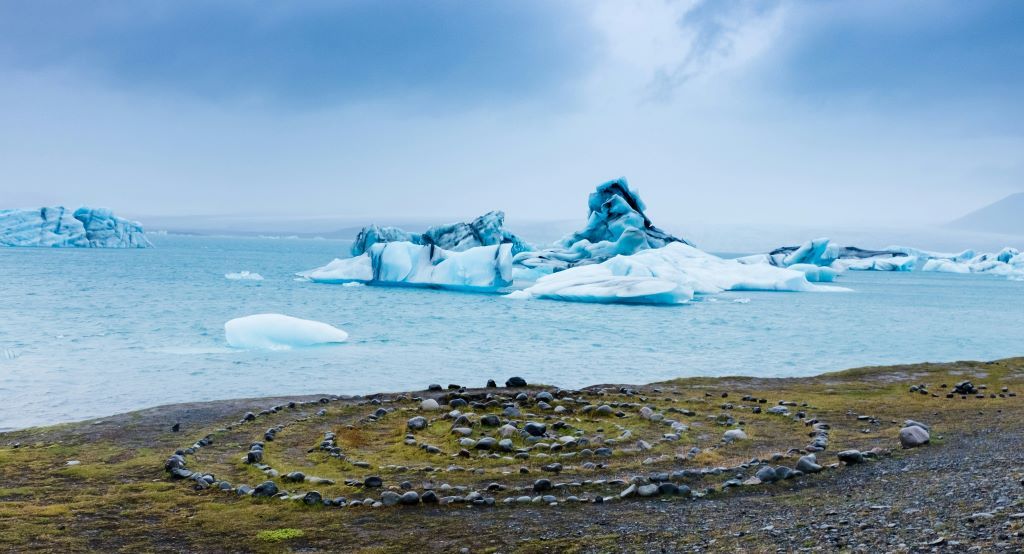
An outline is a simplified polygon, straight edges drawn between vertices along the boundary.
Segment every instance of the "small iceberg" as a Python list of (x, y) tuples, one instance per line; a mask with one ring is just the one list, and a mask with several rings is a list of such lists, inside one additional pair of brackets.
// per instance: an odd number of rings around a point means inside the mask
[(247, 316), (233, 319), (225, 323), (225, 334), (228, 345), (237, 348), (273, 350), (287, 350), (293, 348), (345, 342), (349, 336), (346, 332), (331, 325), (322, 322), (297, 318), (281, 314), (268, 313)]
[(258, 273), (243, 270), (239, 272), (233, 272), (225, 274), (224, 277), (229, 280), (241, 280), (260, 281), (264, 280), (263, 276)]

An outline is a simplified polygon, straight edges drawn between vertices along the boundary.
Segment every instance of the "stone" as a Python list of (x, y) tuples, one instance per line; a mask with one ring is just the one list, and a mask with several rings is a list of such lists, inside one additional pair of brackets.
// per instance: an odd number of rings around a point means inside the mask
[(744, 431), (740, 429), (733, 429), (726, 431), (723, 435), (724, 439), (729, 442), (739, 440), (746, 440), (748, 437)]
[(535, 399), (539, 402), (546, 402), (551, 403), (554, 399), (553, 395), (549, 392), (543, 391), (536, 394)]
[(420, 409), (424, 411), (435, 411), (440, 409), (440, 406), (436, 399), (431, 398), (427, 398), (422, 401), (420, 405)]
[(393, 506), (398, 504), (401, 500), (401, 496), (395, 492), (389, 491), (383, 491), (380, 496), (380, 502), (385, 506)]
[(612, 415), (614, 411), (609, 405), (602, 405), (598, 407), (595, 410), (598, 415)]
[(433, 491), (429, 490), (424, 492), (421, 498), (422, 503), (427, 504), (438, 504), (438, 495)]
[(773, 483), (779, 480), (777, 475), (775, 469), (770, 466), (764, 465), (756, 472), (755, 477), (763, 483)]
[(497, 415), (490, 414), (482, 417), (480, 420), (481, 425), (489, 427), (496, 427), (501, 424), (500, 420)]
[(323, 502), (322, 494), (317, 491), (310, 491), (305, 494), (302, 499), (303, 503), (310, 506), (315, 505), (321, 505)]
[(379, 488), (383, 486), (383, 481), (381, 477), (377, 476), (368, 476), (363, 482), (364, 487), (371, 488)]
[(492, 379), (488, 379), (486, 384), (486, 388), (496, 388), (497, 386), (496, 382)]
[(648, 484), (637, 487), (637, 494), (642, 497), (647, 497), (656, 496), (659, 492), (659, 486), (654, 484)]
[(414, 491), (409, 491), (401, 495), (399, 499), (400, 504), (405, 505), (417, 505), (420, 501), (420, 497), (418, 493)]
[(529, 435), (538, 437), (543, 436), (546, 432), (547, 428), (545, 424), (534, 422), (528, 422), (524, 427), (524, 429)]
[(501, 436), (506, 438), (514, 436), (518, 431), (518, 430), (515, 426), (508, 424), (501, 426), (498, 431)]
[(550, 480), (546, 479), (539, 479), (534, 482), (533, 487), (533, 492), (543, 492), (547, 491), (552, 490), (553, 486)]
[(425, 429), (428, 425), (428, 420), (420, 415), (415, 417), (411, 418), (407, 421), (407, 426), (410, 430), (415, 431), (419, 431)]
[(636, 494), (637, 488), (636, 484), (632, 484), (620, 493), (619, 496), (621, 498), (627, 498)]
[(272, 497), (278, 493), (278, 489), (276, 485), (273, 481), (266, 481), (256, 486), (252, 494), (255, 497)]
[(801, 457), (796, 464), (796, 470), (800, 471), (806, 474), (822, 472), (822, 466), (818, 465), (815, 454), (810, 454)]
[(295, 471), (285, 474), (281, 479), (288, 482), (301, 482), (305, 480), (305, 476), (302, 472)]
[(497, 440), (493, 438), (489, 437), (484, 437), (477, 442), (475, 446), (476, 449), (489, 450), (494, 448), (497, 444)]
[(922, 446), (929, 443), (930, 439), (929, 433), (925, 428), (914, 425), (902, 428), (899, 433), (899, 439), (902, 447), (907, 449)]
[(863, 453), (857, 450), (846, 450), (838, 453), (837, 456), (840, 461), (850, 465), (862, 463), (865, 461)]
[(511, 377), (506, 381), (505, 386), (510, 388), (517, 387), (523, 387), (527, 386), (526, 380), (521, 377)]

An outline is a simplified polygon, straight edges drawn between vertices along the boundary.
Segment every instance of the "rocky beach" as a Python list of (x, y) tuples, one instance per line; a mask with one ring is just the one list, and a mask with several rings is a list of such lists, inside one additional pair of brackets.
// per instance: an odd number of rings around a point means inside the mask
[(258, 552), (288, 551), (571, 552), (777, 551), (1016, 552), (1024, 546), (1024, 402), (1024, 357), (1004, 360), (859, 368), (804, 379), (692, 378), (645, 385), (606, 384), (571, 390), (496, 375), (488, 382), (427, 384), (419, 391), (350, 397), (327, 394), (170, 405), (94, 420), (0, 434), (0, 548), (9, 551), (67, 551)]

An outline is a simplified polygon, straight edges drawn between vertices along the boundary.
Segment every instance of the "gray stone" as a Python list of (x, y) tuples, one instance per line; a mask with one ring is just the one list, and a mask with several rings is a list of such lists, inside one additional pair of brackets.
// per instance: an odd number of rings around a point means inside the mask
[(426, 411), (435, 411), (440, 409), (440, 405), (435, 399), (431, 398), (427, 398), (420, 403), (420, 409)]
[(727, 441), (746, 440), (748, 437), (744, 431), (740, 429), (734, 429), (726, 431), (723, 435), (723, 438)]
[(776, 473), (775, 469), (770, 466), (764, 465), (756, 472), (755, 477), (763, 483), (773, 483), (779, 480), (779, 478)]
[(846, 450), (838, 453), (837, 456), (840, 461), (851, 465), (856, 464), (863, 463), (865, 460), (863, 453), (857, 450)]
[(822, 466), (818, 465), (815, 454), (810, 454), (801, 457), (796, 465), (796, 469), (806, 474), (822, 472)]
[(414, 491), (409, 491), (401, 495), (399, 502), (403, 505), (417, 505), (420, 501), (420, 497), (418, 493)]
[(929, 443), (930, 439), (930, 434), (925, 428), (915, 425), (902, 428), (899, 433), (899, 439), (903, 448), (912, 448), (922, 446)]
[(400, 495), (394, 492), (390, 491), (385, 491), (381, 493), (380, 502), (385, 506), (393, 506), (399, 503), (401, 499)]
[(492, 427), (496, 427), (500, 425), (500, 420), (497, 415), (490, 414), (482, 417), (480, 421), (483, 426)]
[(657, 495), (659, 492), (659, 486), (654, 484), (649, 484), (637, 487), (637, 494), (642, 497), (649, 497)]

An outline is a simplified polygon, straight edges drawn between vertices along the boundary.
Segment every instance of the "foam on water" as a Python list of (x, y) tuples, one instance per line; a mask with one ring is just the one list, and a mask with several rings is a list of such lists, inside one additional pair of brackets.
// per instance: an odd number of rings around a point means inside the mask
[[(571, 304), (551, 301), (518, 302), (496, 295), (366, 286), (344, 287), (294, 281), (292, 274), (348, 252), (350, 241), (204, 238), (172, 236), (150, 236), (157, 248), (138, 250), (0, 249), (0, 353), (0, 380), (0, 428), (6, 429), (80, 419), (166, 403), (281, 394), (330, 393), (351, 394), (424, 388), (428, 383), (482, 385), (488, 377), (502, 382), (511, 375), (567, 387), (601, 383), (634, 383), (697, 375), (797, 376), (861, 365), (1020, 356), (1024, 323), (1024, 283), (996, 277), (933, 273), (845, 273), (836, 283), (856, 290), (854, 294), (750, 292), (728, 293), (676, 307)], [(286, 313), (301, 318), (330, 322), (350, 333), (344, 347), (251, 352), (226, 347), (223, 323), (239, 316), (266, 312)], [(244, 267), (257, 268), (266, 279), (243, 287), (223, 276)]]

